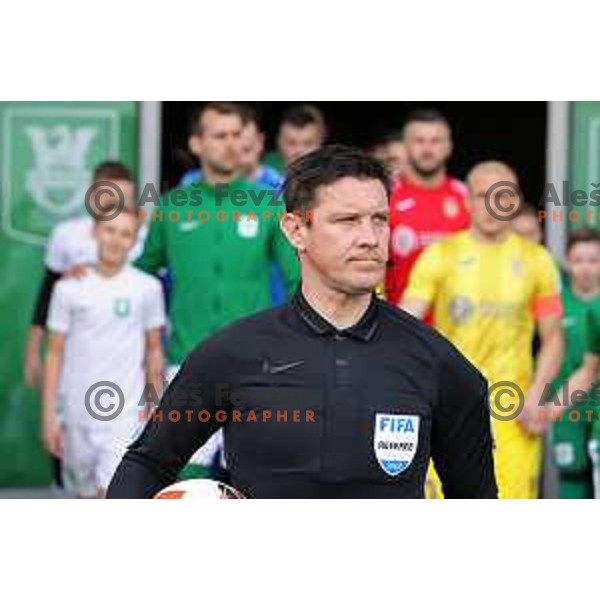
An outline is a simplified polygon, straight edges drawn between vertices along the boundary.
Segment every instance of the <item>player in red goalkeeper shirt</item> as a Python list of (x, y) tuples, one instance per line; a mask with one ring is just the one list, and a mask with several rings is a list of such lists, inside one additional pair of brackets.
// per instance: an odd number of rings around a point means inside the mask
[(395, 304), (399, 303), (406, 288), (411, 270), (421, 252), (433, 242), (469, 226), (469, 218), (465, 203), (467, 191), (463, 183), (446, 175), (446, 163), (452, 152), (450, 125), (442, 114), (432, 109), (422, 109), (411, 114), (404, 124), (404, 140), (408, 161), (408, 172), (396, 185), (390, 203), (390, 225), (391, 229), (389, 263), (386, 278), (386, 295), (389, 301)]

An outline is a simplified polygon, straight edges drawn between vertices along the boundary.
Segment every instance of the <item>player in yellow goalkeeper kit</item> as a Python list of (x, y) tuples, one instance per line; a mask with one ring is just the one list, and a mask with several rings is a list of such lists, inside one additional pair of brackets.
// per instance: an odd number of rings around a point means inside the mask
[[(507, 420), (491, 419), (495, 442), (495, 466), (500, 498), (537, 498), (537, 485), (541, 463), (541, 434), (548, 426), (548, 420), (540, 418), (539, 404), (545, 388), (556, 375), (562, 356), (561, 306), (559, 276), (553, 259), (546, 249), (512, 232), (509, 207), (518, 210), (517, 195), (512, 191), (518, 184), (516, 176), (508, 166), (497, 162), (485, 162), (474, 167), (467, 178), (472, 224), (470, 230), (456, 234), (431, 246), (423, 254), (414, 267), (402, 308), (421, 318), (433, 307), (435, 327), (459, 348), (484, 375), (495, 392), (490, 394), (491, 413)], [(535, 324), (541, 337), (541, 348), (534, 368), (531, 352)], [(508, 410), (519, 405), (516, 385), (523, 393), (523, 410), (517, 417)], [(437, 485), (429, 483), (430, 496), (439, 495), (439, 491), (430, 493)], [(512, 384), (499, 386), (503, 381)]]

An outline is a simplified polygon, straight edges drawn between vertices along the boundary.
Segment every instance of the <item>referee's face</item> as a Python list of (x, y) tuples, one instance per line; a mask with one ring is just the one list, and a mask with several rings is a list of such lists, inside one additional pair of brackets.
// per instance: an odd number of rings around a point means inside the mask
[(318, 188), (308, 224), (301, 221), (292, 237), (292, 241), (299, 251), (302, 264), (302, 276), (304, 281), (316, 278), (327, 287), (344, 293), (353, 294), (369, 292), (383, 279), (388, 255), (389, 228), (388, 223), (388, 197), (384, 186), (379, 180), (344, 177), (331, 184)]

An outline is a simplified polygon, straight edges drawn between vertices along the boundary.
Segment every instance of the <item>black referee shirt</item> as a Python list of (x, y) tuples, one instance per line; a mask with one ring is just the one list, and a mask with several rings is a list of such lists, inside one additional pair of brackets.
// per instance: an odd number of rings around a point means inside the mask
[(447, 498), (495, 498), (497, 493), (493, 470), (492, 445), (485, 379), (446, 339), (410, 315), (374, 297), (359, 323), (340, 331), (319, 315), (299, 292), (287, 305), (260, 313), (229, 326), (203, 343), (188, 357), (139, 438), (129, 448), (109, 487), (108, 498), (148, 498), (175, 481), (180, 469), (220, 426), (224, 427), (225, 455), (233, 486), (250, 498), (422, 498), (428, 461), (433, 458)]

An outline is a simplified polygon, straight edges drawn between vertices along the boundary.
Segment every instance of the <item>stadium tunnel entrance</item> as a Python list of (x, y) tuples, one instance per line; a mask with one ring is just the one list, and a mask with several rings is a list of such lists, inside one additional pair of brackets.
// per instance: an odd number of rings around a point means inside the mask
[[(438, 109), (449, 119), (453, 130), (454, 152), (448, 168), (451, 174), (463, 179), (472, 165), (483, 160), (496, 159), (509, 163), (518, 173), (527, 201), (534, 205), (543, 194), (545, 179), (547, 108), (547, 102), (434, 102), (426, 101), (396, 102), (308, 102), (317, 106), (323, 113), (329, 129), (329, 141), (368, 147), (385, 134), (401, 128), (404, 119), (413, 109), (429, 107)], [(187, 138), (191, 116), (201, 102), (162, 102), (162, 180), (164, 186), (174, 186), (185, 170), (191, 166), (187, 148)], [(247, 102), (257, 110), (267, 137), (267, 149), (273, 149), (280, 118), (284, 111), (293, 105), (305, 102), (266, 102)]]

